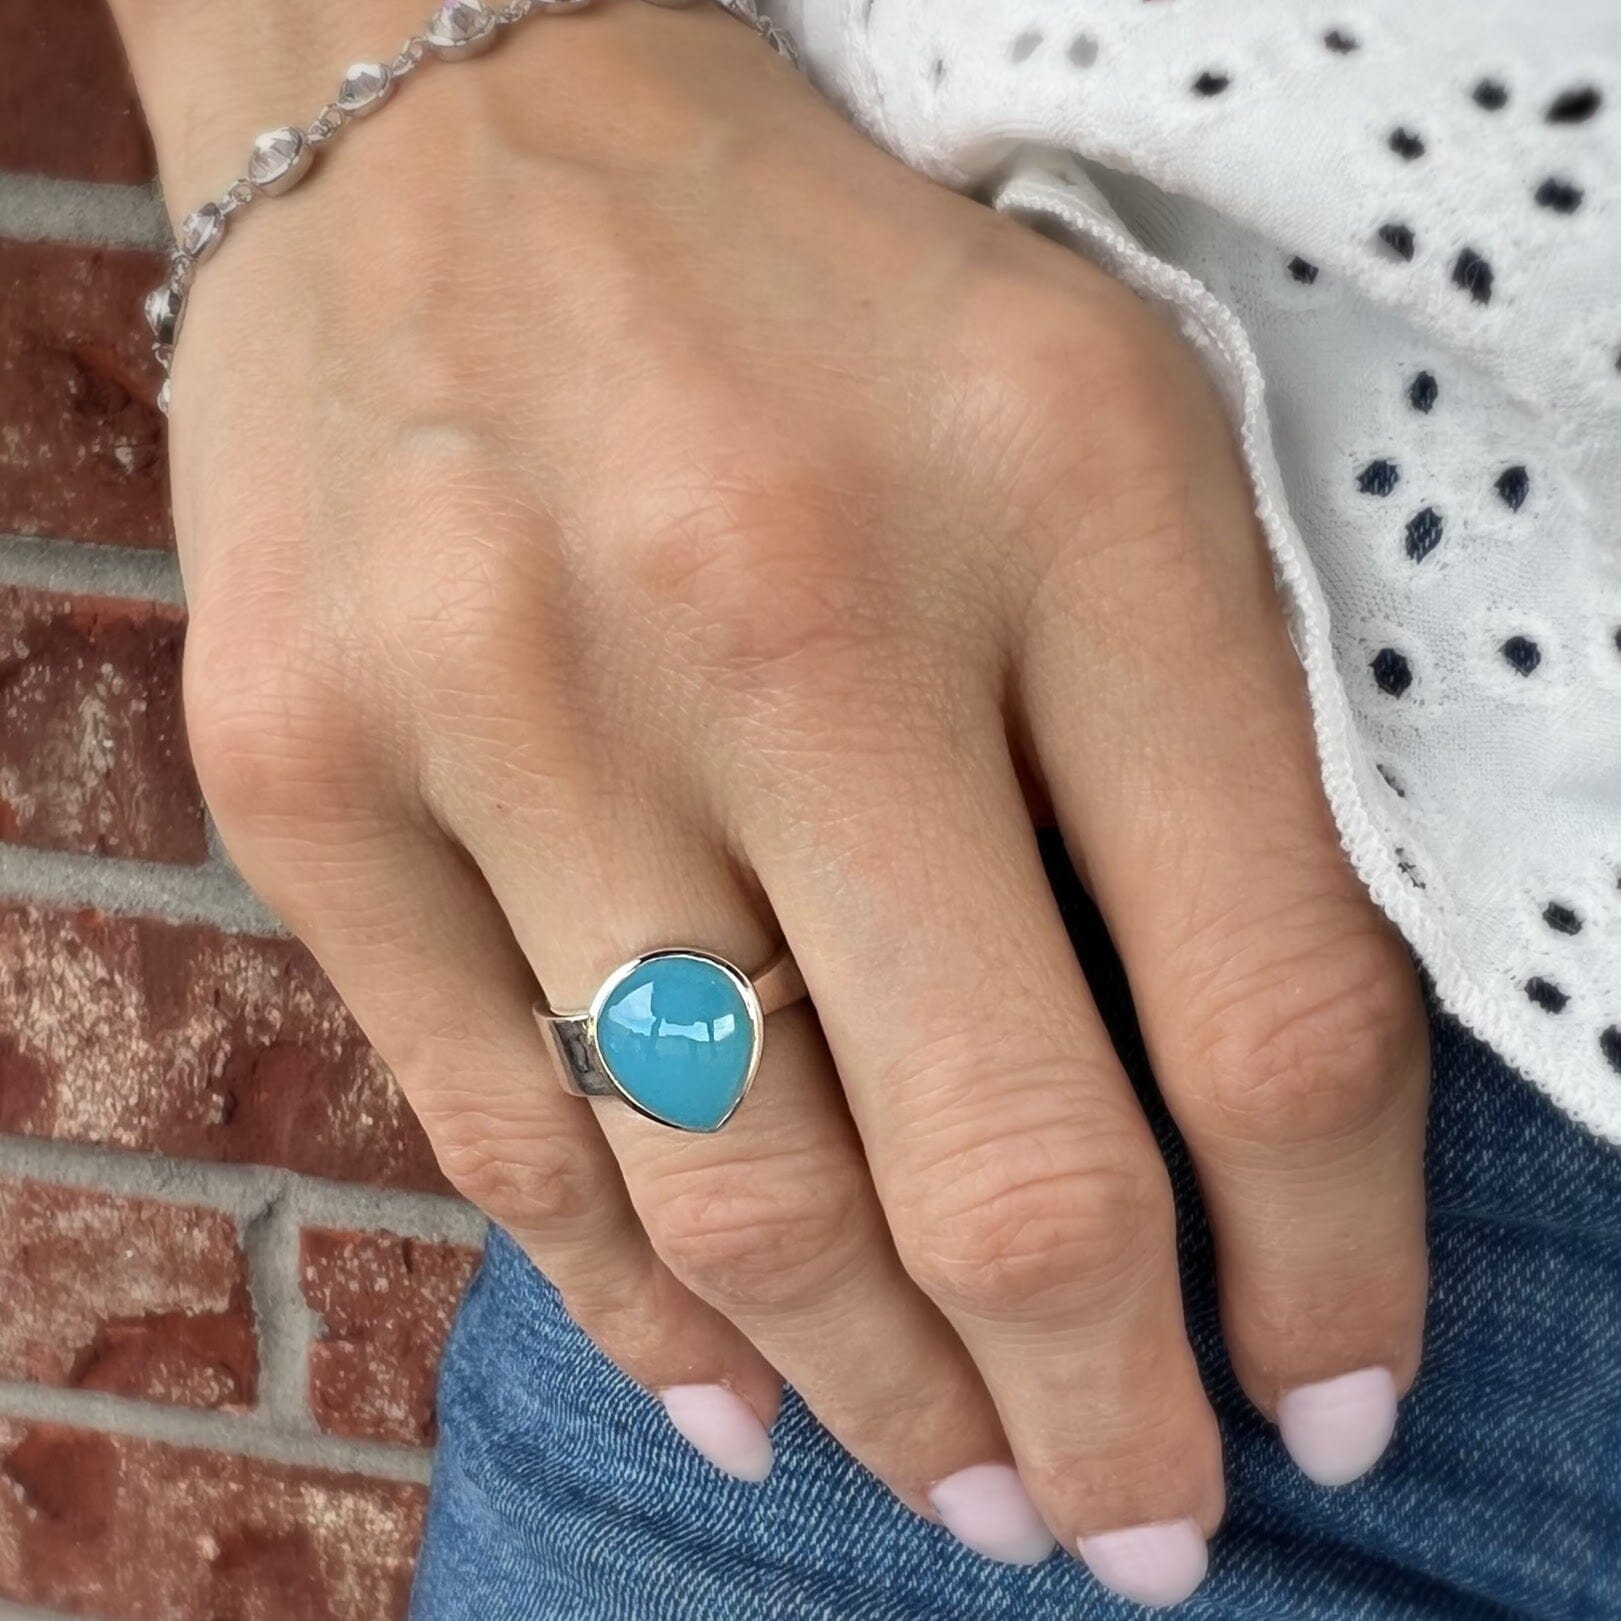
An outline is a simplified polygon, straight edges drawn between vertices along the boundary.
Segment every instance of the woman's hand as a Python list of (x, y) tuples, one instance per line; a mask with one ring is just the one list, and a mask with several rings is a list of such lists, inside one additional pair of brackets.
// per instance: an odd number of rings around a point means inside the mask
[[(1320, 1478), (1348, 1478), (1374, 1459), (1418, 1360), (1425, 1285), (1420, 1157), (1428, 1055), (1420, 1002), (1404, 952), (1348, 871), (1320, 791), (1307, 708), (1226, 420), (1192, 357), (1137, 301), (1072, 254), (914, 176), (864, 143), (743, 29), (718, 14), (612, 4), (574, 18), (532, 21), (479, 64), (427, 71), (297, 194), (246, 218), (197, 284), (173, 380), (176, 513), (192, 617), (186, 697), (198, 772), (240, 869), (317, 953), (421, 1114), (451, 1179), (522, 1242), (589, 1333), (723, 1469), (763, 1475), (781, 1372), (840, 1440), (904, 1499), (996, 1558), (1039, 1558), (1051, 1529), (1116, 1587), (1163, 1601), (1195, 1584), (1224, 1503), (1219, 1440), (1183, 1330), (1168, 1178), (1077, 967), (1038, 860), (1031, 805), (1050, 803), (1124, 958), (1159, 1079), (1194, 1155), (1218, 1243), (1227, 1340), (1243, 1386)], [(782, 934), (793, 945), (815, 1000), (774, 1017), (755, 1091), (723, 1133), (691, 1138), (560, 1093), (530, 1014), (537, 978), (557, 1006), (579, 1006), (614, 965), (659, 944), (698, 943), (754, 967)], [(177, 205), (218, 190), (257, 129), (318, 106), (344, 62), (409, 30), (397, 0), (207, 9), (200, 0), (124, 0), (125, 23)]]

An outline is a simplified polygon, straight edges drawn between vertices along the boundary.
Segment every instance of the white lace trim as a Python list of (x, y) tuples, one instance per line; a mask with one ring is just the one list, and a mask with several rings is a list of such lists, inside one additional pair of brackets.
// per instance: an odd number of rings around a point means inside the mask
[(1256, 0), (1045, 0), (777, 0), (822, 83), (876, 139), (916, 166), (959, 187), (994, 182), (997, 206), (1046, 221), (1170, 313), (1208, 360), (1235, 418), (1308, 681), (1328, 797), (1356, 869), (1424, 961), (1444, 1005), (1570, 1114), (1621, 1142), (1621, 335), (1621, 45), (1609, 0), (1527, 9), (1517, 0), (1269, 4)]

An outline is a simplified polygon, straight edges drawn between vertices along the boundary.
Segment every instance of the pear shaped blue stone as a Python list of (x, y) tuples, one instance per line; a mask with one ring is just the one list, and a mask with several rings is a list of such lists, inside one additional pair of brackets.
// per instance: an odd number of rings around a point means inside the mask
[(725, 1123), (741, 1099), (751, 1077), (759, 1035), (752, 1009), (735, 979), (722, 965), (697, 954), (673, 952), (647, 958), (611, 988), (595, 1015), (595, 1039), (601, 1062), (621, 1091), (647, 1113), (669, 1125), (690, 1131), (711, 1132)]

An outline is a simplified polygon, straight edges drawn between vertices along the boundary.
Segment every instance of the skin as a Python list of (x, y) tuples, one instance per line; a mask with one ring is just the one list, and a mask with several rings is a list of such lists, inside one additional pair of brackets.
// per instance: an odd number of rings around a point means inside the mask
[[(966, 1466), (1009, 1459), (1060, 1539), (1187, 1516), (1212, 1533), (1224, 1508), (1219, 1437), (1184, 1335), (1168, 1178), (1075, 962), (1038, 864), (1032, 819), (1054, 815), (1124, 958), (1159, 1079), (1193, 1154), (1216, 1237), (1226, 1336), (1240, 1381), (1263, 1414), (1291, 1387), (1381, 1365), (1405, 1388), (1418, 1366), (1425, 1287), (1421, 1161), (1426, 1029), (1409, 959), (1348, 868), (1321, 793), (1307, 705), (1227, 420), (1192, 355), (1142, 304), (1076, 256), (922, 180), (865, 143), (747, 32), (718, 13), (615, 4), (526, 26), (478, 65), (428, 71), (296, 193), (247, 216), (195, 289), (175, 373), (172, 447), (177, 526), (191, 616), (185, 694), (197, 770), (241, 871), (313, 949), (410, 1096), (455, 1184), (515, 1234), (603, 1350), (643, 1385), (725, 1384), (769, 1423), (787, 1377), (838, 1439), (920, 1513), (931, 1484)], [(581, 1006), (608, 969), (671, 940), (763, 964), (780, 933), (794, 946), (815, 1001), (774, 1017), (756, 1090), (724, 1133), (693, 1139), (555, 1090), (529, 1014), (537, 979), (557, 1006)], [(217, 193), (258, 129), (321, 105), (331, 69), (405, 35), (417, 18), (393, 0), (216, 7), (199, 0), (121, 0), (121, 18), (175, 203)]]

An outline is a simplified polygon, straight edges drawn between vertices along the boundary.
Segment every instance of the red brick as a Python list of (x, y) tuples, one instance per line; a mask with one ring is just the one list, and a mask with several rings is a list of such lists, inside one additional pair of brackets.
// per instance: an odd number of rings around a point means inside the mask
[(415, 1485), (382, 1482), (49, 1425), (0, 1421), (0, 1597), (74, 1614), (118, 1617), (122, 1621), (392, 1621), (405, 1615), (425, 1496)]
[(153, 153), (118, 37), (103, 0), (0, 0), (0, 168), (99, 181), (137, 183), (151, 179), (154, 171)]
[(39, 847), (181, 863), (199, 863), (207, 854), (203, 805), (185, 740), (180, 691), (183, 614), (176, 608), (125, 599), (70, 597), (0, 587), (0, 840)]
[(153, 253), (0, 239), (0, 524), (0, 531), (152, 547), (172, 545), (164, 422), (154, 403), (160, 376), (141, 309), (144, 293), (162, 277), (163, 259)]
[(318, 1425), (331, 1434), (427, 1445), (435, 1436), (435, 1386), (439, 1360), (458, 1302), (480, 1259), (476, 1249), (383, 1235), (307, 1229), (302, 1236), (302, 1284), (305, 1301), (323, 1324), (309, 1359), (309, 1400)]
[(257, 1352), (245, 1259), (233, 1221), (216, 1211), (27, 1181), (0, 1182), (0, 1377), (105, 1392), (190, 1406), (241, 1410), (253, 1404), (257, 1377)]
[(0, 902), (0, 1132), (106, 1144), (191, 1158), (279, 1165), (322, 1177), (442, 1191), (444, 1183), (425, 1138), (395, 1085), (309, 954), (292, 940), (228, 934), (211, 927)]

